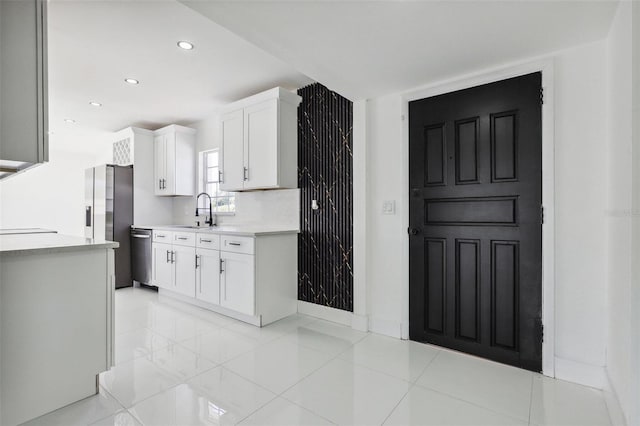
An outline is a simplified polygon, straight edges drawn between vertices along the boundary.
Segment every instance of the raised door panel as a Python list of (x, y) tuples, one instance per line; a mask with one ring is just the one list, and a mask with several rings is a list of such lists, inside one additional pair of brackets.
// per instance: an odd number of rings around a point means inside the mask
[(216, 250), (201, 249), (197, 249), (196, 254), (196, 298), (209, 303), (216, 304), (220, 304), (220, 252)]
[(165, 154), (164, 177), (165, 178), (164, 191), (165, 195), (176, 195), (176, 177), (177, 173), (176, 166), (176, 134), (172, 132), (164, 135)]
[(173, 290), (186, 296), (195, 297), (196, 278), (195, 265), (196, 267), (195, 251), (195, 247), (188, 247), (173, 245), (175, 274), (175, 280)]
[(222, 277), (222, 296), (221, 305), (229, 309), (249, 315), (255, 315), (255, 285), (254, 272), (255, 268), (253, 255), (242, 254), (225, 252), (221, 252), (222, 266), (223, 270)]
[(175, 142), (175, 156), (172, 164), (174, 168), (174, 195), (189, 196), (194, 195), (195, 179), (196, 172), (195, 165), (195, 155), (194, 138), (192, 134), (185, 131), (179, 131), (174, 134)]
[(244, 137), (243, 114), (243, 110), (239, 110), (221, 116), (220, 126), (222, 146), (222, 156), (221, 181), (220, 186), (223, 191), (235, 191), (242, 190), (244, 186), (243, 153)]
[(166, 140), (164, 135), (159, 135), (154, 138), (154, 186), (156, 195), (165, 195), (166, 193), (165, 187), (166, 173)]
[(278, 187), (279, 148), (278, 143), (278, 99), (273, 99), (244, 109), (244, 158), (245, 176), (244, 189), (250, 189), (271, 188)]
[(170, 244), (156, 243), (152, 243), (152, 284), (158, 287), (166, 289), (172, 289), (174, 284), (174, 270), (171, 258), (172, 247)]

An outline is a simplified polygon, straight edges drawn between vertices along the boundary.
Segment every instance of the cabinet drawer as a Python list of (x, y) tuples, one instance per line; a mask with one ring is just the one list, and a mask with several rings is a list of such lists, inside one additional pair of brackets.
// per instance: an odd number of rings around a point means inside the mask
[(249, 254), (254, 254), (254, 238), (249, 237), (229, 236), (222, 236), (221, 239), (220, 250), (230, 252)]
[(195, 237), (195, 233), (183, 232), (173, 232), (173, 245), (180, 245), (184, 246), (195, 247), (195, 243), (196, 239)]
[(220, 249), (220, 236), (215, 234), (196, 234), (196, 247), (201, 248), (211, 249), (218, 250)]
[(157, 242), (171, 244), (173, 240), (173, 232), (169, 231), (161, 230), (155, 230), (154, 228), (153, 233), (153, 242)]

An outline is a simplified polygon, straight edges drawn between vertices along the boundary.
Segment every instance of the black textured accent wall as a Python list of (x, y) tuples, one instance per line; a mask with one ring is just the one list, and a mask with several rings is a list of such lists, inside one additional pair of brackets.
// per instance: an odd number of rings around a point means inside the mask
[[(298, 272), (298, 299), (304, 301), (353, 312), (353, 219), (352, 196), (353, 189), (352, 168), (352, 147), (353, 109), (352, 102), (318, 83), (314, 83), (298, 90), (302, 100), (298, 110), (298, 157), (299, 187), (301, 191), (301, 232), (299, 237)], [(317, 199), (318, 209), (312, 209), (312, 201)]]

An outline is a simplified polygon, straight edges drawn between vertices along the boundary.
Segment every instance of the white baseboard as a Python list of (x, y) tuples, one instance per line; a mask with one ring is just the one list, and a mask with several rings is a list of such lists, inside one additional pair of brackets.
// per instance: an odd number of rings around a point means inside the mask
[(623, 410), (617, 393), (612, 383), (607, 370), (605, 367), (605, 382), (603, 390), (605, 401), (611, 420), (613, 426), (624, 426), (627, 424), (625, 415)]
[(261, 316), (251, 316), (227, 309), (218, 305), (209, 304), (200, 300), (179, 294), (165, 289), (159, 288), (158, 291), (159, 297), (167, 301), (171, 300), (180, 302), (188, 305), (209, 310), (259, 327), (262, 327)]
[(361, 315), (353, 314), (352, 321), (352, 329), (360, 331), (365, 332), (369, 331), (369, 317), (365, 315)]
[(352, 312), (342, 310), (298, 300), (298, 311), (299, 313), (334, 322), (352, 327), (353, 319), (354, 316)]
[(555, 360), (555, 378), (599, 389), (603, 389), (607, 380), (604, 366), (598, 366), (584, 363), (577, 361), (556, 357)]
[(396, 338), (402, 338), (402, 324), (398, 322), (374, 317), (369, 317), (369, 329), (371, 332)]

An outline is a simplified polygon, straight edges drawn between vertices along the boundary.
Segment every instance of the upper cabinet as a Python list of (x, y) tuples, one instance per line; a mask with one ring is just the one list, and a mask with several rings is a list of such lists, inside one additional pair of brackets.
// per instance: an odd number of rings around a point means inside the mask
[(240, 191), (281, 188), (297, 188), (297, 108), (301, 100), (300, 96), (281, 88), (275, 88), (228, 105), (227, 112), (220, 116), (221, 145), (222, 149), (221, 189), (225, 191)]
[(36, 164), (48, 161), (47, 72), (47, 5), (46, 0), (18, 0), (16, 1), (0, 1), (0, 178), (6, 177)]
[(155, 194), (161, 196), (194, 196), (195, 176), (195, 130), (190, 128), (176, 125), (170, 125), (154, 132), (154, 176)]

